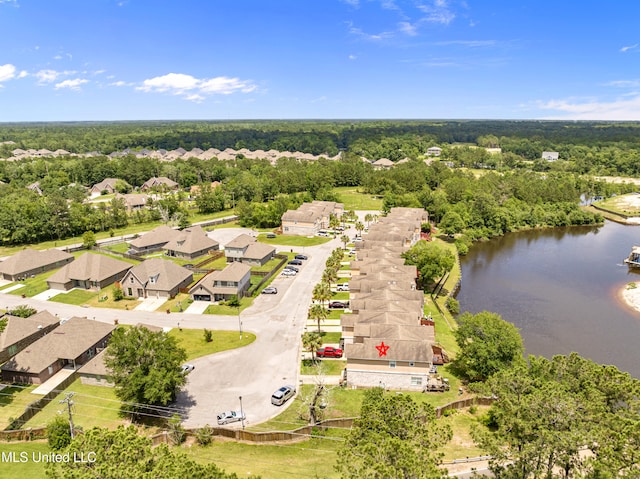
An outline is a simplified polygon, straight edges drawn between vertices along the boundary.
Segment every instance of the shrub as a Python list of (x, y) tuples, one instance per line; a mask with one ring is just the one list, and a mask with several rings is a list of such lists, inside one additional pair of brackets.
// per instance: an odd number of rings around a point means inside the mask
[(122, 289), (123, 288), (115, 287), (114, 286), (113, 293), (113, 297), (114, 301), (119, 301), (123, 299), (124, 299), (124, 293)]
[(230, 299), (225, 303), (229, 306), (234, 307), (239, 307), (240, 305), (240, 301), (237, 295), (234, 295), (230, 297)]
[(204, 446), (211, 445), (213, 433), (213, 428), (208, 424), (201, 428), (196, 431), (196, 440), (200, 446)]
[(453, 314), (458, 314), (460, 311), (460, 306), (459, 301), (452, 297), (449, 297), (446, 302), (446, 306), (449, 311)]
[(204, 341), (207, 343), (212, 342), (212, 331), (209, 330), (205, 328), (204, 331)]
[(53, 450), (56, 451), (63, 449), (71, 443), (71, 439), (70, 424), (67, 420), (60, 416), (56, 416), (52, 421), (47, 424), (47, 438), (49, 447)]

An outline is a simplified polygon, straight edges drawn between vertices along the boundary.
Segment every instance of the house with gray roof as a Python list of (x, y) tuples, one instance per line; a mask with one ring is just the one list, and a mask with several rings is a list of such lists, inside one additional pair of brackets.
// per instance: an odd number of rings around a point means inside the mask
[(5, 280), (16, 281), (59, 268), (74, 261), (74, 256), (66, 252), (57, 249), (43, 250), (36, 250), (27, 248), (20, 251), (4, 261), (0, 262), (0, 277)]
[(116, 193), (115, 198), (119, 200), (123, 200), (126, 208), (129, 213), (143, 209), (147, 204), (149, 196), (145, 194), (136, 194), (138, 193), (124, 194)]
[(376, 169), (389, 169), (395, 165), (394, 162), (387, 158), (381, 158), (371, 163), (375, 170)]
[(186, 288), (193, 280), (193, 273), (189, 270), (171, 261), (160, 258), (150, 258), (133, 267), (126, 273), (121, 282), (122, 287), (126, 296), (138, 298), (171, 298), (178, 294), (181, 288)]
[(240, 262), (254, 266), (262, 266), (275, 256), (276, 251), (275, 247), (257, 241), (257, 239), (246, 234), (241, 234), (225, 245), (224, 250), (227, 262)]
[(199, 226), (193, 226), (178, 232), (177, 236), (163, 247), (165, 254), (171, 257), (189, 259), (193, 259), (207, 254), (211, 251), (215, 251), (219, 250), (219, 243), (213, 239), (209, 238), (205, 231)]
[(303, 203), (298, 209), (285, 211), (281, 218), (283, 235), (315, 236), (319, 230), (328, 228), (331, 214), (339, 218), (344, 212), (344, 205), (340, 203), (316, 200), (310, 203)]
[(3, 331), (0, 334), (0, 364), (6, 361), (49, 332), (59, 326), (59, 319), (47, 311), (42, 311), (26, 318), (18, 317), (6, 314), (1, 317), (0, 321), (6, 321)]
[(174, 190), (178, 188), (178, 183), (166, 177), (153, 177), (148, 180), (141, 186), (141, 190), (144, 191), (151, 189)]
[(109, 381), (110, 371), (106, 366), (104, 362), (106, 349), (104, 349), (92, 358), (78, 370), (78, 375), (82, 384), (100, 386), (113, 387), (114, 383)]
[(106, 178), (100, 182), (93, 185), (90, 189), (90, 193), (92, 197), (99, 196), (103, 194), (112, 194), (117, 192), (116, 187), (119, 181), (120, 182), (126, 185), (126, 181), (116, 178)]
[(161, 250), (165, 245), (180, 235), (179, 231), (164, 225), (162, 225), (140, 236), (129, 242), (129, 245), (134, 254), (145, 254)]
[(75, 288), (98, 290), (121, 280), (125, 274), (132, 266), (130, 263), (99, 254), (89, 253), (85, 253), (74, 261), (63, 267), (48, 278), (47, 282), (49, 289), (56, 289), (65, 291)]
[(188, 291), (193, 300), (204, 301), (218, 301), (227, 300), (234, 296), (240, 298), (244, 296), (249, 288), (251, 268), (249, 265), (239, 262), (232, 262), (223, 271), (215, 271), (205, 276)]
[(82, 365), (86, 363), (105, 347), (116, 325), (110, 324), (78, 317), (73, 317), (66, 321), (50, 333), (34, 342), (2, 365), (1, 370), (2, 381), (11, 383), (34, 384), (41, 384), (65, 367), (76, 370)]

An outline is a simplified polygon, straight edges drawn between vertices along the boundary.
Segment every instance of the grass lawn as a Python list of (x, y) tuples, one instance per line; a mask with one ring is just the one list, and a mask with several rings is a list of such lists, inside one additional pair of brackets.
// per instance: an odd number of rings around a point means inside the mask
[(37, 385), (20, 386), (16, 385), (12, 385), (0, 390), (0, 428), (4, 429), (11, 423), (10, 419), (18, 416), (23, 413), (27, 405), (40, 398), (41, 396), (31, 394), (31, 391), (37, 387)]
[(96, 426), (101, 427), (114, 428), (126, 421), (120, 414), (120, 402), (115, 393), (115, 389), (111, 387), (88, 385), (82, 384), (78, 378), (38, 413), (26, 423), (25, 427), (39, 427), (46, 426), (58, 413), (62, 408), (59, 399), (64, 398), (64, 394), (70, 392), (77, 393), (73, 396), (74, 408), (74, 425), (79, 426), (86, 430)]
[[(114, 285), (107, 286), (109, 287), (104, 288), (97, 294), (85, 303), (87, 306), (125, 310), (133, 310), (141, 301), (137, 299), (126, 298), (116, 302), (113, 298)], [(108, 299), (103, 300), (104, 296)]]
[(333, 291), (331, 300), (344, 301), (348, 301), (349, 299), (349, 292), (334, 292)]
[(174, 313), (183, 312), (193, 301), (187, 293), (178, 293), (174, 298), (167, 301), (157, 310), (161, 312), (167, 309)]
[(336, 453), (342, 442), (336, 435), (341, 431), (329, 430), (324, 438), (316, 438), (292, 444), (256, 445), (217, 440), (207, 447), (196, 446), (180, 448), (183, 452), (196, 461), (206, 463), (212, 462), (229, 473), (235, 473), (240, 477), (246, 477), (250, 474), (259, 476), (263, 479), (276, 479), (301, 477), (336, 478), (340, 476), (332, 469), (336, 459)]
[(322, 332), (321, 334), (323, 341), (324, 344), (338, 343), (342, 336), (342, 332)]
[(350, 187), (338, 187), (333, 189), (334, 192), (338, 194), (340, 202), (344, 204), (345, 211), (354, 210), (381, 210), (383, 203), (382, 198), (372, 196), (373, 195), (360, 192), (358, 188)]
[(243, 339), (240, 341), (239, 332), (233, 331), (220, 331), (212, 330), (213, 340), (209, 343), (204, 342), (204, 331), (191, 329), (178, 329), (174, 328), (168, 334), (176, 338), (181, 346), (187, 351), (187, 359), (188, 361), (196, 358), (215, 353), (245, 346), (255, 341), (256, 337), (253, 333), (243, 332)]
[(276, 238), (267, 238), (266, 234), (259, 234), (256, 239), (260, 242), (272, 245), (278, 245), (302, 247), (309, 246), (314, 246), (326, 243), (333, 238), (321, 237), (316, 236), (312, 237), (285, 235), (277, 235)]
[(1, 453), (14, 453), (18, 461), (20, 457), (20, 454), (24, 452), (28, 455), (28, 461), (23, 463), (18, 462), (14, 463), (3, 463), (0, 469), (0, 479), (31, 478), (45, 478), (45, 462), (36, 462), (31, 460), (33, 453), (38, 454), (38, 453), (47, 454), (51, 451), (46, 441), (36, 441), (34, 442), (20, 442), (2, 443), (0, 446)]
[(240, 308), (235, 307), (226, 305), (218, 304), (213, 304), (207, 307), (204, 313), (205, 314), (238, 316), (238, 314), (252, 304), (254, 298), (248, 297), (244, 297), (240, 299)]
[(488, 411), (488, 407), (477, 406), (475, 414), (471, 414), (470, 408), (459, 410), (447, 417), (440, 418), (440, 420), (450, 425), (454, 434), (453, 439), (441, 449), (444, 454), (444, 460), (449, 461), (466, 457), (477, 457), (484, 454), (482, 450), (475, 445), (471, 435), (471, 430), (472, 426), (485, 427), (480, 420), (483, 415)]
[(640, 196), (636, 194), (625, 194), (609, 198), (595, 203), (598, 206), (613, 211), (613, 212), (631, 216), (640, 215)]
[(345, 310), (341, 309), (331, 309), (329, 311), (327, 319), (340, 319), (341, 315), (344, 314), (352, 314), (350, 313), (345, 313)]
[(325, 375), (332, 376), (338, 376), (342, 374), (342, 370), (346, 367), (346, 360), (328, 360), (316, 359), (316, 361), (308, 360), (302, 360), (301, 367), (301, 375), (316, 375), (320, 369)]
[(11, 291), (7, 294), (18, 295), (23, 295), (23, 294), (27, 297), (32, 297), (36, 295), (49, 289), (46, 280), (58, 270), (52, 270), (39, 275), (36, 275), (35, 278), (28, 278), (20, 283), (25, 283), (23, 287)]
[(278, 264), (279, 264), (280, 260), (281, 259), (275, 258), (270, 259), (268, 262), (261, 266), (252, 266), (251, 269), (252, 272), (269, 272), (275, 269)]
[(126, 253), (129, 249), (130, 247), (128, 243), (124, 242), (120, 243), (114, 244), (107, 246), (104, 247), (104, 248), (117, 253)]
[(52, 297), (49, 301), (67, 304), (80, 305), (84, 304), (100, 294), (98, 292), (90, 290), (85, 290), (75, 289), (66, 293), (62, 293)]

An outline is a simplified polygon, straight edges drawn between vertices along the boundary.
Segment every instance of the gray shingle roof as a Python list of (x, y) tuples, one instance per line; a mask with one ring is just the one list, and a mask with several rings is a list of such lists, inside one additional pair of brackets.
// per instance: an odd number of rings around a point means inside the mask
[[(146, 287), (154, 290), (163, 291), (170, 291), (187, 279), (193, 276), (192, 272), (182, 267), (171, 261), (160, 258), (150, 258), (131, 268), (128, 274), (134, 275)], [(155, 283), (150, 284), (151, 278), (154, 278)]]
[(48, 278), (47, 283), (66, 283), (73, 280), (84, 281), (95, 281), (100, 282), (113, 276), (127, 271), (132, 265), (129, 263), (99, 254), (85, 253), (74, 261), (66, 265)]
[(0, 263), (0, 273), (5, 273), (13, 275), (17, 275), (35, 269), (53, 264), (59, 261), (65, 261), (74, 256), (58, 249), (43, 250), (43, 251), (28, 248), (20, 251), (4, 261)]

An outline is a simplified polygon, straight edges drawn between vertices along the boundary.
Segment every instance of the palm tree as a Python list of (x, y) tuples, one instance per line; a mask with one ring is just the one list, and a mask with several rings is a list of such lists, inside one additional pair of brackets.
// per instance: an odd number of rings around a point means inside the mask
[(325, 282), (321, 282), (316, 285), (313, 290), (312, 295), (313, 300), (320, 301), (324, 306), (324, 302), (331, 299), (332, 293), (330, 288), (330, 284)]
[(340, 222), (338, 218), (333, 214), (331, 214), (330, 217), (329, 222), (329, 226), (333, 231), (334, 239), (336, 235), (336, 228), (340, 227)]
[(312, 351), (312, 360), (315, 362), (316, 359), (315, 354), (317, 350), (321, 347), (323, 343), (323, 339), (321, 335), (317, 332), (305, 332), (302, 337), (303, 347), (308, 350)]
[(320, 326), (321, 321), (327, 320), (328, 314), (328, 310), (321, 304), (315, 304), (310, 307), (309, 313), (309, 318), (312, 319), (317, 320), (318, 333), (319, 335), (321, 331)]
[(359, 221), (355, 223), (355, 229), (360, 233), (359, 236), (362, 236), (362, 231), (363, 231), (365, 227), (363, 223)]
[(322, 277), (322, 282), (330, 285), (331, 284), (336, 282), (338, 278), (337, 272), (334, 268), (330, 267), (327, 267), (324, 271)]
[(350, 240), (349, 236), (343, 234), (340, 239), (343, 242), (344, 246), (345, 251), (347, 248), (347, 244), (349, 241)]
[(370, 223), (373, 219), (373, 215), (369, 213), (367, 213), (364, 218), (364, 219), (367, 223), (367, 228), (369, 227)]

